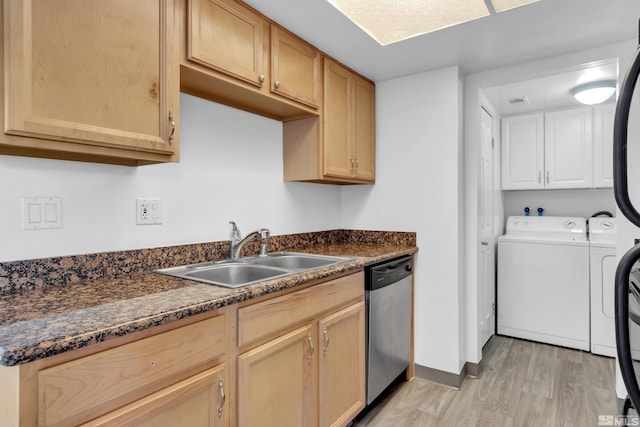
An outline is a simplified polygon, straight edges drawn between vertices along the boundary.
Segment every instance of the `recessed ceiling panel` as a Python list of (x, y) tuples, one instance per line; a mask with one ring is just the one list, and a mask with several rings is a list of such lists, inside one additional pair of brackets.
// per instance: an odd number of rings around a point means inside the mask
[(455, 1), (445, 0), (408, 0), (404, 1), (392, 0), (327, 0), (337, 9), (366, 32), (381, 45), (386, 45), (489, 15), (489, 11), (486, 6), (484, 0), (459, 0)]
[(501, 12), (518, 7), (533, 3), (540, 0), (491, 0), (491, 4), (492, 3), (497, 13)]
[[(349, 19), (371, 36), (376, 41), (383, 46), (487, 16), (491, 13), (484, 0), (406, 0), (402, 1), (394, 0), (326, 0)], [(496, 12), (500, 12), (535, 2), (540, 0), (490, 0)]]

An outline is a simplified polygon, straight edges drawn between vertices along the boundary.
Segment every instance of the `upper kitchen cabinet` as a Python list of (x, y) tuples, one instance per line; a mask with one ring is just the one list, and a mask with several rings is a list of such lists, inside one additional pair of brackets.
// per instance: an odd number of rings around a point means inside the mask
[(593, 167), (592, 114), (590, 106), (575, 109), (550, 112), (545, 114), (545, 188), (552, 189), (589, 188), (593, 187)]
[(573, 109), (502, 118), (502, 190), (593, 188), (593, 167), (592, 160), (593, 152), (591, 107)]
[(268, 36), (265, 32), (269, 26), (260, 15), (234, 1), (218, 0), (188, 0), (188, 17), (187, 58), (192, 61), (221, 72), (257, 87), (261, 87), (265, 82), (266, 73), (263, 49)]
[(4, 78), (4, 133), (0, 141), (0, 153), (135, 165), (178, 160), (179, 76), (175, 46), (174, 15), (170, 2), (159, 0), (114, 0), (107, 2), (100, 0), (13, 0), (4, 2), (3, 19), (5, 29), (3, 66)]
[(593, 126), (594, 132), (593, 136), (594, 148), (594, 188), (613, 188), (613, 130), (616, 103), (610, 103), (593, 107)]
[(181, 89), (185, 92), (233, 107), (279, 120), (317, 115), (319, 96), (321, 84), (320, 55), (318, 50), (270, 21), (265, 17), (242, 3), (231, 0), (186, 0), (176, 1), (178, 20), (187, 26), (179, 33), (187, 39), (181, 44), (185, 47), (181, 62)]
[(272, 92), (309, 106), (315, 109), (319, 106), (320, 91), (322, 86), (321, 79), (320, 54), (318, 50), (292, 34), (275, 26), (271, 26), (271, 68)]
[(301, 181), (346, 184), (366, 184), (375, 182), (375, 88), (374, 84), (339, 64), (325, 57), (324, 64), (322, 113), (319, 118), (307, 118), (284, 122), (284, 178), (288, 181)]
[(543, 188), (544, 150), (544, 117), (541, 113), (502, 118), (502, 148), (501, 152), (502, 160), (502, 190), (519, 189), (536, 189)]

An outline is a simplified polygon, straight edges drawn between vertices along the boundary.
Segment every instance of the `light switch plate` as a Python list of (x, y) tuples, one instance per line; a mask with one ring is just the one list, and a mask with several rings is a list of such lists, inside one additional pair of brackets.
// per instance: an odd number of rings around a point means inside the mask
[(57, 229), (62, 228), (62, 197), (22, 197), (22, 230)]
[(136, 198), (136, 225), (162, 224), (162, 199), (156, 198)]

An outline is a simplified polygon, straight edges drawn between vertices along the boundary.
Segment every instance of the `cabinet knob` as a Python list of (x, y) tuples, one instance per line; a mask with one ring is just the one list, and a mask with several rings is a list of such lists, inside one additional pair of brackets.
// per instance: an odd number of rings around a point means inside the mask
[(274, 83), (275, 89), (279, 89), (280, 85), (280, 82), (279, 81), (275, 81), (275, 85)]
[(264, 73), (263, 75), (262, 73), (259, 77), (259, 83), (262, 84), (264, 83), (265, 79)]

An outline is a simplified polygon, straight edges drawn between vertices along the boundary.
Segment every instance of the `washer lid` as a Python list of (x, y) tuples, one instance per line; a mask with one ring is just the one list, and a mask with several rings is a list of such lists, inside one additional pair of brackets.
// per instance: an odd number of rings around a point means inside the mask
[(534, 217), (520, 216), (508, 216), (506, 231), (508, 236), (519, 237), (526, 239), (539, 239), (570, 242), (587, 242), (586, 225), (586, 219), (581, 217), (533, 216)]
[(593, 217), (588, 220), (589, 236), (590, 243), (616, 243), (617, 228), (616, 225), (616, 218)]

